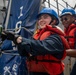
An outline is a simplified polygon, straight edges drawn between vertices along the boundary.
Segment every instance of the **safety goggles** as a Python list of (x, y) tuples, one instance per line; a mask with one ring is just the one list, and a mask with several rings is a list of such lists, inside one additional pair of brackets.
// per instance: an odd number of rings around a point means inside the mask
[(61, 21), (67, 21), (71, 19), (72, 17), (72, 15), (66, 15), (62, 17), (61, 16)]
[(68, 17), (63, 17), (65, 18), (61, 18), (61, 21), (67, 21), (68, 19)]

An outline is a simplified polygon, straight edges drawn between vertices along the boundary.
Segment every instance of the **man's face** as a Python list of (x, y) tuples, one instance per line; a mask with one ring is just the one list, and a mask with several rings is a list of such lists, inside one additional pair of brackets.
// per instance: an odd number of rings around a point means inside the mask
[(61, 21), (64, 27), (66, 28), (70, 27), (68, 26), (71, 25), (74, 21), (74, 17), (73, 16), (68, 14), (69, 15), (65, 15), (61, 17)]

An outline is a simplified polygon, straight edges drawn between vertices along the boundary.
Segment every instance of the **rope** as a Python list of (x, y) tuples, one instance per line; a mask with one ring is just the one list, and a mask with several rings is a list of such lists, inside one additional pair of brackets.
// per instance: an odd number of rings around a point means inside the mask
[(5, 30), (7, 31), (11, 31), (15, 32), (19, 30), (19, 29), (23, 29), (27, 31), (30, 35), (33, 35), (33, 33), (28, 29), (24, 27), (21, 27), (21, 28), (9, 29)]
[(3, 51), (5, 50), (0, 50), (0, 56), (2, 56), (2, 54), (7, 54), (16, 56), (20, 56), (19, 55), (18, 53), (11, 53), (16, 51), (18, 50), (7, 50)]

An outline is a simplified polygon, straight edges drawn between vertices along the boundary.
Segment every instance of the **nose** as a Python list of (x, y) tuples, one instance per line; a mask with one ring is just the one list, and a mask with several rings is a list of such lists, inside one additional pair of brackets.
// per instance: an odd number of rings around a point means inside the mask
[(41, 17), (40, 20), (43, 21), (44, 19), (45, 18)]

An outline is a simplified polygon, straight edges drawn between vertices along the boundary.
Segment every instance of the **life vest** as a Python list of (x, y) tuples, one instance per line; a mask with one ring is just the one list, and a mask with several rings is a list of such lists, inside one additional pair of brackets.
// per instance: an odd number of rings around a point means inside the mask
[(71, 49), (76, 49), (76, 25), (75, 24), (71, 24), (68, 29), (65, 29), (65, 32), (66, 36), (65, 36), (69, 43)]
[(31, 59), (33, 60), (27, 61), (28, 68), (30, 72), (44, 72), (45, 74), (45, 72), (51, 75), (56, 75), (62, 73), (64, 69), (64, 63), (60, 61), (62, 60), (66, 57), (66, 53), (65, 49), (68, 49), (69, 47), (69, 46), (65, 38), (64, 37), (64, 33), (59, 30), (60, 29), (54, 28), (53, 27), (49, 25), (45, 25), (47, 26), (43, 29), (39, 31), (35, 34), (33, 38), (36, 40), (41, 39), (39, 40), (44, 40), (45, 39), (51, 35), (53, 34), (57, 34), (61, 37), (64, 47), (64, 51), (63, 56), (61, 60), (59, 59), (58, 59), (50, 54), (49, 56), (49, 54), (45, 55), (40, 55), (33, 58), (37, 58), (35, 60)]

